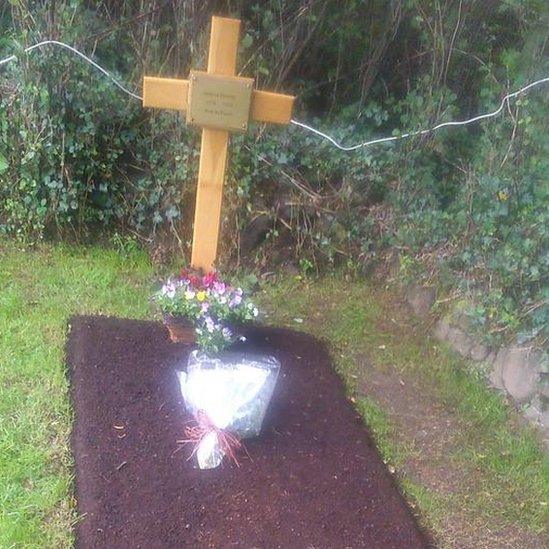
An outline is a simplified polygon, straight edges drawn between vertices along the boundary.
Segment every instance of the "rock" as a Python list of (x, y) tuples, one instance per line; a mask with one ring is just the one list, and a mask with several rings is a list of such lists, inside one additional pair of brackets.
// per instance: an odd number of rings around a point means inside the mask
[(529, 348), (514, 346), (515, 347), (504, 348), (499, 351), (495, 363), (495, 367), (501, 374), (501, 380), (504, 387), (517, 403), (523, 403), (529, 400), (534, 394), (540, 375), (539, 366), (542, 354)]
[(541, 412), (541, 416), (539, 420), (540, 423), (544, 430), (549, 431), (549, 409), (548, 409)]
[[(471, 329), (471, 325), (469, 316), (462, 310), (457, 310), (453, 312), (452, 320), (453, 324), (458, 327), (463, 331), (467, 332)], [(461, 307), (466, 307), (462, 302)]]
[(472, 346), (473, 348), (474, 343), (471, 337), (464, 331), (462, 329), (455, 326), (450, 326), (447, 334), (446, 338), (451, 347), (461, 355), (465, 357), (469, 357)]
[[(465, 331), (458, 327), (451, 324), (446, 319), (440, 319), (435, 326), (433, 334), (436, 339), (440, 341), (446, 341), (450, 346), (454, 350), (464, 357), (471, 357), (471, 350), (475, 344), (473, 340)], [(488, 350), (485, 351), (484, 356), (485, 358), (488, 354)], [(477, 349), (478, 354), (482, 354)]]
[(549, 453), (549, 409), (545, 408), (539, 396), (535, 396), (523, 412), (525, 418), (539, 430), (545, 450), (545, 451)]
[(526, 406), (523, 412), (524, 417), (531, 422), (539, 426), (542, 425), (543, 417), (543, 413), (541, 409), (541, 402), (539, 397), (534, 397), (530, 403)]
[(424, 317), (428, 314), (436, 299), (436, 288), (431, 286), (423, 286), (416, 284), (411, 284), (406, 291), (406, 299), (413, 311), (417, 316)]
[(483, 344), (478, 343), (474, 343), (470, 350), (470, 357), (474, 360), (480, 362), (486, 360), (490, 353), (489, 347)]
[(450, 325), (447, 321), (443, 319), (439, 319), (435, 326), (434, 330), (433, 335), (437, 340), (442, 341), (446, 341), (447, 336), (450, 329)]
[(547, 374), (542, 374), (541, 377), (541, 381), (540, 385), (541, 389), (540, 393), (545, 399), (549, 400), (549, 375)]
[(502, 374), (503, 368), (503, 361), (498, 360), (499, 354), (495, 356), (493, 368), (488, 377), (489, 380), (493, 387), (501, 391), (505, 390)]

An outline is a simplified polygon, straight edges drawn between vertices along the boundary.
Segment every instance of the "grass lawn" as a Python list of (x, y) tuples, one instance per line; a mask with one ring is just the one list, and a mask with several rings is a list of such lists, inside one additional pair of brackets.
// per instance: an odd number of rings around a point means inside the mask
[(64, 367), (64, 348), (68, 317), (76, 313), (97, 313), (146, 318), (150, 309), (148, 301), (153, 274), (152, 268), (142, 254), (121, 256), (114, 251), (97, 248), (76, 248), (57, 246), (22, 253), (11, 247), (1, 249), (0, 266), (0, 547), (69, 547), (72, 541), (71, 526), (75, 519), (72, 491), (72, 463), (68, 448), (68, 440), (71, 424), (71, 410), (67, 397), (67, 384)]
[[(429, 324), (414, 317), (393, 292), (364, 281), (346, 282), (339, 278), (331, 277), (319, 281), (281, 280), (263, 291), (263, 301), (271, 312), (269, 321), (273, 324), (291, 326), (328, 340), (336, 366), (346, 383), (350, 397), (374, 433), (380, 451), (400, 482), (413, 507), (419, 510), (420, 521), (436, 532), (439, 545), (451, 547), (539, 547), (548, 542), (545, 529), (548, 521), (549, 477), (549, 461), (540, 449), (537, 438), (531, 429), (521, 426), (515, 413), (496, 392), (488, 388), (476, 366), (429, 337)], [(423, 434), (428, 442), (427, 446), (419, 444)]]
[[(311, 282), (282, 277), (274, 283), (264, 285), (258, 299), (269, 314), (267, 321), (308, 331), (329, 340), (338, 369), (348, 385), (349, 395), (373, 430), (382, 452), (425, 524), (439, 533), (442, 545), (453, 545), (452, 539), (445, 534), (449, 520), (476, 528), (479, 522), (512, 538), (519, 534), (537, 542), (547, 519), (548, 467), (530, 431), (515, 426), (514, 416), (498, 395), (487, 389), (466, 363), (447, 350), (432, 343), (419, 325), (405, 315), (391, 293), (359, 281), (345, 282), (337, 276)], [(131, 248), (116, 250), (96, 247), (42, 246), (31, 251), (22, 251), (8, 243), (0, 246), (0, 547), (71, 547), (72, 527), (76, 519), (72, 485), (72, 463), (67, 444), (72, 420), (64, 368), (64, 348), (68, 318), (73, 314), (101, 313), (136, 318), (153, 317), (149, 296), (156, 274), (145, 255)], [(373, 380), (395, 379), (405, 387), (420, 382), (422, 399), (430, 408), (449, 415), (460, 426), (443, 460), (463, 479), (475, 480), (450, 490), (438, 490), (432, 479), (420, 476), (411, 464), (425, 459), (413, 436), (398, 424), (407, 425), (405, 410), (391, 407), (383, 392), (373, 394), (366, 389)], [(429, 470), (437, 471), (439, 455), (433, 455)]]

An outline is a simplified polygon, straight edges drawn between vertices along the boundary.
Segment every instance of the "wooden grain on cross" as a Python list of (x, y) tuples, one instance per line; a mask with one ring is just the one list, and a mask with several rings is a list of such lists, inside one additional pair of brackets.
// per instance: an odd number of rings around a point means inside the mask
[[(193, 108), (198, 108), (208, 122), (203, 126), (194, 222), (191, 265), (208, 273), (214, 265), (218, 244), (223, 186), (226, 168), (229, 129), (234, 132), (232, 110), (245, 110), (246, 120), (237, 117), (242, 130), (247, 129), (247, 118), (259, 122), (285, 124), (290, 122), (294, 100), (292, 96), (252, 89), (246, 96), (245, 87), (251, 87), (251, 80), (235, 77), (240, 30), (240, 20), (214, 17), (212, 21), (207, 73), (191, 73), (191, 80), (151, 77), (144, 77), (143, 106), (148, 107), (189, 111)], [(199, 107), (194, 96), (204, 100), (204, 92), (214, 96), (218, 81), (220, 90), (229, 89), (236, 91), (219, 92), (220, 97), (209, 97), (211, 108), (205, 113), (203, 105)], [(208, 75), (216, 75), (217, 82), (208, 82)], [(204, 82), (205, 91), (199, 91), (198, 82)], [(188, 118), (189, 122), (194, 123), (193, 117)], [(190, 106), (189, 100), (196, 102)]]

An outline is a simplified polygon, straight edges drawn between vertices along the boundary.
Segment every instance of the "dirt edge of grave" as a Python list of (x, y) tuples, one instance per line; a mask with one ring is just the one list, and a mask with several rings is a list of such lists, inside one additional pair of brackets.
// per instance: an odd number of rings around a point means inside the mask
[[(71, 438), (71, 446), (76, 464), (76, 492), (79, 514), (86, 514), (77, 527), (77, 546), (84, 547), (107, 541), (105, 535), (122, 547), (131, 532), (131, 544), (146, 543), (151, 537), (169, 547), (180, 542), (181, 532), (188, 533), (193, 520), (199, 527), (188, 541), (205, 547), (229, 542), (226, 534), (243, 543), (261, 544), (261, 536), (268, 535), (271, 542), (276, 532), (281, 547), (299, 541), (321, 545), (350, 534), (353, 541), (349, 546), (358, 546), (370, 536), (395, 535), (394, 539), (379, 539), (392, 547), (433, 546), (430, 534), (420, 529), (393, 476), (386, 469), (368, 431), (346, 397), (341, 380), (333, 368), (325, 345), (310, 335), (279, 328), (255, 327), (247, 335), (255, 350), (282, 355), (287, 365), (286, 380), (281, 383), (279, 402), (274, 401), (264, 436), (249, 442), (249, 449), (258, 452), (253, 461), (238, 469), (228, 466), (202, 477), (184, 460), (169, 463), (169, 471), (155, 471), (163, 487), (152, 493), (133, 468), (145, 465), (145, 473), (172, 455), (184, 416), (182, 404), (172, 383), (167, 383), (165, 372), (181, 361), (184, 346), (169, 343), (163, 327), (156, 323), (101, 317), (78, 317), (69, 319), (70, 328), (66, 351), (71, 398), (75, 404), (75, 421)], [(183, 487), (192, 502), (183, 511), (184, 519), (173, 515), (173, 510), (162, 508), (162, 520), (149, 511), (159, 502), (158, 493), (180, 506)], [(298, 473), (289, 478), (302, 485), (297, 492), (306, 496), (301, 505), (288, 494), (284, 479), (286, 473), (292, 475), (292, 467)], [(149, 433), (143, 430), (142, 420), (157, 408), (162, 395), (170, 398), (161, 403), (163, 419), (154, 417)], [(233, 507), (216, 514), (215, 496), (227, 489)], [(260, 490), (252, 486), (243, 491), (247, 478), (243, 473), (251, 467), (262, 482)], [(322, 519), (313, 525), (320, 531), (309, 533), (301, 527), (318, 515)], [(261, 532), (249, 517), (259, 510), (262, 521)], [(342, 439), (360, 449), (352, 459), (350, 450), (342, 447)], [(357, 496), (364, 505), (350, 508), (349, 495)], [(339, 470), (336, 484), (321, 473)], [(130, 390), (139, 396), (131, 402), (119, 398)], [(136, 422), (130, 418), (139, 406), (147, 406)], [(280, 524), (299, 521), (290, 527), (291, 533), (280, 532)], [(87, 398), (82, 391), (82, 383), (90, 383), (93, 389)], [(317, 387), (313, 387), (307, 374), (314, 368)], [(216, 520), (223, 523), (223, 533), (211, 529)], [(102, 524), (101, 513), (113, 518), (113, 522)], [(100, 435), (104, 431), (106, 445), (101, 450)], [(130, 362), (131, 375), (120, 370)], [(292, 428), (293, 438), (279, 431)], [(143, 505), (143, 492), (151, 498), (147, 505)], [(114, 426), (124, 426), (122, 439)], [(146, 377), (139, 381), (134, 379), (136, 372)], [(163, 523), (169, 523), (169, 532), (162, 529)], [(314, 437), (321, 430), (324, 436), (319, 440)], [(393, 519), (385, 511), (386, 504), (392, 512)], [(368, 469), (361, 462), (367, 455)], [(273, 502), (284, 503), (273, 510)], [(199, 492), (203, 482), (207, 493)], [(132, 499), (130, 492), (139, 494)]]

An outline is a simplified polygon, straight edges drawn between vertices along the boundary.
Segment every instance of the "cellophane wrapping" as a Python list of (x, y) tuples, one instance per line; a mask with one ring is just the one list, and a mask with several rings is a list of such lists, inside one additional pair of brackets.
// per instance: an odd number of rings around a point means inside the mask
[[(182, 395), (187, 409), (196, 419), (199, 412), (206, 415), (217, 428), (227, 431), (241, 439), (258, 436), (275, 387), (280, 368), (280, 362), (272, 356), (227, 351), (214, 356), (195, 350), (189, 354), (186, 372), (178, 372)], [(224, 454), (215, 431), (211, 431), (199, 441), (194, 452), (200, 469), (216, 468), (222, 461)]]

